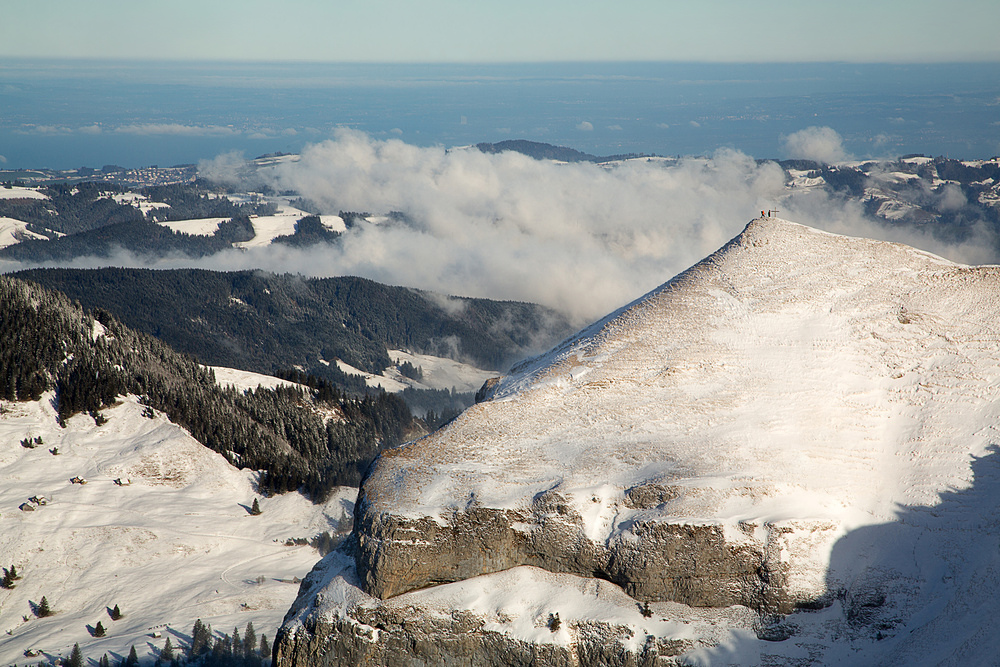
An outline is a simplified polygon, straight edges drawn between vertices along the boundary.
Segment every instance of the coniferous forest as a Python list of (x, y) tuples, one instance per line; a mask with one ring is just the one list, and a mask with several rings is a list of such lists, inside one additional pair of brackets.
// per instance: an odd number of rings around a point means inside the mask
[(129, 327), (156, 337), (209, 365), (238, 368), (272, 375), (295, 367), (356, 392), (365, 389), (356, 377), (353, 381), (330, 362), (338, 358), (361, 370), (378, 373), (392, 364), (386, 347), (465, 360), (481, 368), (503, 370), (507, 365), (556, 342), (572, 330), (567, 318), (545, 307), (521, 302), (448, 297), (353, 277), (321, 278), (271, 274), (260, 271), (222, 272), (192, 269), (164, 270), (104, 268), (100, 269), (35, 269), (14, 274), (68, 294), (89, 309), (105, 309)]
[[(135, 394), (152, 412), (161, 411), (206, 446), (225, 455), (234, 465), (260, 471), (259, 487), (264, 494), (300, 490), (316, 501), (323, 500), (335, 485), (358, 485), (365, 470), (380, 450), (399, 443), (421, 429), (402, 400), (386, 393), (351, 398), (328, 386), (324, 392), (305, 387), (241, 392), (217, 385), (212, 371), (153, 337), (131, 330), (106, 311), (98, 310), (91, 315), (64, 295), (26, 281), (0, 275), (0, 398), (7, 400), (36, 400), (52, 390), (61, 422), (78, 413), (88, 413), (97, 421), (108, 418), (101, 411), (113, 405), (120, 395)], [(333, 411), (341, 418), (324, 419)]]

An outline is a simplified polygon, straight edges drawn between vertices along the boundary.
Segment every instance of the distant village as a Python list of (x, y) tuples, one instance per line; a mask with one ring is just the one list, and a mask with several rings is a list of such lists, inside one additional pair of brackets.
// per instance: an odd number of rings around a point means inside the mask
[(115, 165), (107, 165), (100, 169), (86, 167), (68, 170), (36, 169), (8, 170), (0, 170), (0, 183), (16, 183), (35, 186), (56, 183), (95, 182), (104, 182), (116, 184), (126, 188), (138, 188), (150, 186), (183, 184), (195, 182), (197, 175), (197, 165), (190, 164), (162, 168), (155, 165), (141, 168), (128, 169)]

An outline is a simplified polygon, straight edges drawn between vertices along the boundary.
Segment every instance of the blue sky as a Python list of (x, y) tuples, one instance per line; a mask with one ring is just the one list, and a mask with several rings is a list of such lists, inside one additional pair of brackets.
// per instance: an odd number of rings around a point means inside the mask
[(201, 60), (301, 60), (347, 62), (478, 62), (663, 60), (670, 61), (773, 62), (838, 61), (891, 62), (1000, 61), (1000, 0), (840, 0), (820, 3), (785, 0), (617, 0), (510, 0), (487, 2), (479, 0), (286, 0), (281, 3), (259, 0), (36, 0), (4, 3), (0, 11), (0, 58), (23, 57)]

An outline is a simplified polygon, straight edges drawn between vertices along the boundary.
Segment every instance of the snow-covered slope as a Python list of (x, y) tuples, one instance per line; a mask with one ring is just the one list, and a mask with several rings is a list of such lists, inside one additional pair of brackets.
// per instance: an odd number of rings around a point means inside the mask
[[(143, 416), (144, 407), (131, 397), (102, 413), (109, 421), (98, 427), (90, 416), (76, 415), (61, 429), (49, 393), (39, 402), (0, 404), (0, 566), (15, 567), (22, 578), (13, 589), (0, 589), (0, 664), (33, 662), (66, 654), (78, 642), (85, 656), (95, 661), (103, 655), (125, 656), (133, 644), (141, 658), (156, 653), (169, 636), (174, 646), (188, 646), (193, 622), (199, 617), (219, 632), (243, 631), (249, 621), (270, 640), (298, 589), (298, 581), (320, 557), (312, 546), (285, 546), (286, 540), (310, 539), (327, 530), (332, 534), (347, 528), (356, 490), (347, 489), (319, 507), (294, 493), (264, 499), (255, 492), (252, 471), (236, 469), (161, 415)], [(55, 615), (38, 619), (31, 608), (45, 596)], [(125, 617), (112, 622), (107, 610), (118, 604)], [(100, 621), (108, 632), (100, 639), (89, 633)], [(263, 514), (251, 517), (248, 510), (258, 497)], [(20, 445), (25, 438), (42, 442), (32, 449)], [(25, 658), (25, 650), (42, 650), (42, 657)], [(36, 505), (28, 499), (44, 495), (48, 504)], [(71, 483), (74, 477), (85, 478), (87, 484)], [(18, 509), (24, 502), (35, 511)]]
[[(716, 649), (689, 643), (691, 661), (758, 664), (765, 654), (792, 661), (916, 664), (932, 646), (938, 658), (996, 656), (1000, 586), (993, 451), (1000, 436), (1000, 267), (964, 267), (902, 245), (836, 236), (772, 218), (754, 221), (731, 243), (658, 289), (587, 329), (547, 354), (524, 363), (496, 386), (491, 397), (433, 435), (382, 455), (362, 486), (359, 505), (357, 570), (330, 577), (319, 616), (361, 622), (360, 607), (386, 612), (396, 603), (376, 601), (429, 586), (523, 566), (612, 580), (638, 601), (678, 602), (705, 607), (749, 606), (762, 615), (751, 631), (745, 626)], [(824, 610), (792, 615), (792, 623), (771, 628), (766, 619), (798, 606)], [(689, 637), (621, 621), (659, 642)]]
[(48, 199), (49, 197), (35, 188), (30, 188), (18, 186), (5, 187), (0, 187), (0, 199)]
[(48, 240), (45, 236), (38, 234), (27, 229), (27, 223), (12, 218), (0, 217), (0, 248), (6, 247), (27, 239)]
[[(452, 390), (463, 393), (471, 393), (477, 391), (487, 379), (498, 376), (495, 371), (481, 369), (452, 359), (400, 350), (388, 350), (389, 356), (395, 365), (387, 367), (380, 375), (372, 374), (353, 367), (341, 360), (336, 361), (338, 368), (346, 374), (363, 376), (367, 385), (374, 388), (380, 388), (391, 393), (400, 392), (408, 388), (423, 389)], [(420, 379), (413, 379), (402, 375), (398, 367), (407, 362), (422, 373)]]

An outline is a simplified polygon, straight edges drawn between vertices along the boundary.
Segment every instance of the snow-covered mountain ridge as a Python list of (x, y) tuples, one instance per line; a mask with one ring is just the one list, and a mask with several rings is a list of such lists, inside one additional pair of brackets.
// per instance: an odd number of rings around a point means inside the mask
[[(801, 639), (767, 651), (788, 656), (812, 641), (818, 661), (831, 658), (836, 633), (869, 647), (878, 618), (879, 652), (900, 657), (917, 650), (918, 640), (901, 632), (932, 622), (949, 629), (936, 650), (955, 650), (985, 626), (957, 619), (958, 633), (932, 611), (963, 593), (968, 575), (957, 554), (980, 541), (967, 525), (927, 525), (925, 511), (970, 493), (1000, 436), (1000, 268), (962, 266), (898, 244), (842, 237), (772, 218), (756, 220), (726, 246), (656, 290), (585, 330), (547, 354), (522, 364), (494, 388), (492, 396), (431, 436), (382, 454), (362, 486), (355, 529), (357, 575), (349, 564), (326, 563), (327, 585), (313, 590), (317, 606), (310, 616), (301, 598), (282, 638), (284, 665), (306, 650), (309, 623), (356, 624), (399, 607), (392, 597), (418, 608), (445, 610), (462, 595), (433, 603), (435, 586), (527, 566), (582, 577), (608, 579), (667, 618), (675, 605), (754, 609), (762, 620), (798, 607), (818, 608), (826, 626), (800, 630)], [(504, 611), (492, 632), (532, 643), (516, 630), (517, 619), (547, 609), (544, 596), (518, 612)], [(647, 624), (643, 631), (656, 642), (678, 640), (708, 651), (705, 637)], [(928, 539), (926, 530), (957, 532), (947, 540)], [(376, 631), (371, 640), (384, 651), (396, 630), (382, 640)], [(774, 639), (769, 631), (757, 622), (756, 635)], [(644, 621), (622, 620), (639, 633)]]

